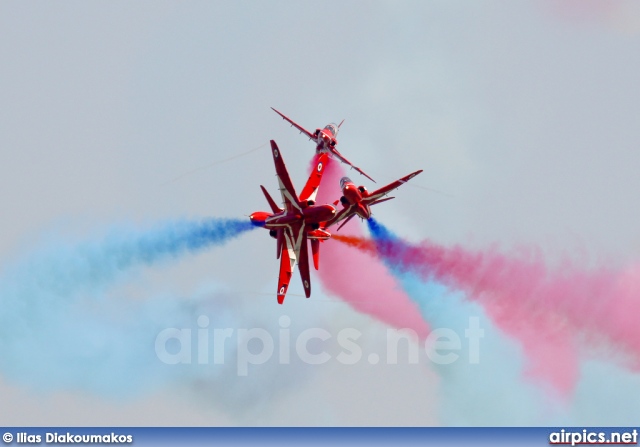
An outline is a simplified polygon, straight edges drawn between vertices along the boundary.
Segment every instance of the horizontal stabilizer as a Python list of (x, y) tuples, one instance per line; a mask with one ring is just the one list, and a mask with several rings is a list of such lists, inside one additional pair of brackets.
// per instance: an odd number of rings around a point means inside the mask
[(314, 267), (317, 271), (319, 268), (319, 259), (320, 241), (315, 239), (312, 239), (311, 241), (312, 255)]
[(376, 201), (369, 204), (369, 206), (371, 206), (394, 199), (396, 197), (388, 197), (383, 199), (377, 200)]
[(352, 214), (338, 227), (336, 231), (338, 231), (352, 219), (356, 214)]

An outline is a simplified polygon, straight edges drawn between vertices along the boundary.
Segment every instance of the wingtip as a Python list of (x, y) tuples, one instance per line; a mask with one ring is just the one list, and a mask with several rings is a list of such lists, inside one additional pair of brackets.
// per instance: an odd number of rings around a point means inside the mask
[(272, 107), (270, 107), (271, 109), (284, 119), (285, 119), (284, 115), (276, 109)]
[(351, 169), (353, 169), (357, 171), (360, 174), (364, 176), (373, 182), (376, 183), (376, 181), (362, 170), (362, 169), (356, 166), (352, 165), (351, 164)]

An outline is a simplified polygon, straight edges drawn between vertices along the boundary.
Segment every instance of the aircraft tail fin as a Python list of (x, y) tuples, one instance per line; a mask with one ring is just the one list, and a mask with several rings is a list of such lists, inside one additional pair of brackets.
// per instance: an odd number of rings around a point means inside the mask
[(264, 186), (260, 185), (261, 188), (266, 199), (270, 206), (273, 213), (278, 213), (284, 211), (280, 208), (279, 208), (270, 195)]
[(310, 201), (315, 203), (316, 197), (321, 181), (325, 166), (326, 166), (329, 155), (327, 153), (323, 153), (318, 158), (316, 167), (313, 170), (307, 182), (304, 187), (299, 196), (300, 201)]

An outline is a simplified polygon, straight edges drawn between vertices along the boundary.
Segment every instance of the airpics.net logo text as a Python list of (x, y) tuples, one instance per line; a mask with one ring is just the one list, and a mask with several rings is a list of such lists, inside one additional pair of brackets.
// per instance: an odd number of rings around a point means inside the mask
[(370, 352), (365, 356), (362, 345), (369, 345), (360, 330), (353, 328), (345, 328), (332, 332), (322, 328), (309, 328), (292, 334), (290, 317), (284, 316), (279, 317), (279, 327), (271, 331), (264, 328), (223, 328), (211, 327), (209, 317), (202, 315), (197, 318), (197, 328), (168, 328), (159, 332), (155, 341), (155, 353), (161, 362), (168, 365), (189, 364), (207, 365), (212, 364), (221, 365), (235, 360), (238, 376), (248, 376), (250, 365), (260, 365), (274, 360), (281, 364), (289, 364), (294, 359), (309, 365), (320, 365), (332, 361), (345, 365), (353, 365), (365, 361), (371, 364), (385, 363), (390, 364), (406, 363), (418, 364), (423, 352), (430, 363), (445, 365), (460, 361), (476, 364), (480, 362), (480, 341), (485, 336), (478, 317), (470, 317), (467, 326), (461, 334), (450, 328), (435, 328), (422, 340), (413, 329), (387, 329), (385, 342), (383, 346), (384, 356), (377, 352)]

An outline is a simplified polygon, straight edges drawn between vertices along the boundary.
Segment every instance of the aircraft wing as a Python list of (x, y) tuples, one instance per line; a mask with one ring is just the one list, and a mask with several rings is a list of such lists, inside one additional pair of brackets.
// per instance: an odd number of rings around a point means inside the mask
[(367, 198), (363, 198), (362, 202), (366, 204), (370, 204), (377, 201), (379, 199), (408, 181), (422, 172), (424, 170), (418, 170), (377, 190), (372, 192)]
[[(310, 297), (310, 284), (307, 246), (307, 241), (306, 228), (304, 223), (295, 223), (286, 226), (283, 230), (284, 240), (282, 246), (281, 262), (278, 283), (278, 302), (282, 304), (289, 285), (294, 265), (298, 262), (305, 289), (305, 294)], [(304, 271), (306, 271), (306, 279)]]
[(359, 168), (355, 166), (334, 148), (329, 149), (331, 150), (332, 154), (344, 163), (350, 166), (355, 170), (369, 179), (375, 183), (375, 180), (374, 180), (367, 174)]
[(298, 129), (301, 133), (303, 133), (309, 138), (313, 140), (315, 139), (315, 136), (310, 132), (299, 125), (283, 114), (272, 107), (271, 107), (274, 111), (293, 126)]
[(354, 209), (356, 208), (352, 205), (348, 205), (350, 206), (343, 208), (334, 215), (334, 217), (325, 223), (325, 228), (328, 228), (344, 219), (349, 217), (354, 214)]
[(283, 203), (287, 211), (291, 211), (295, 209), (302, 211), (298, 202), (296, 193), (283, 160), (281, 153), (275, 141), (271, 140), (270, 142), (278, 181)]
[(300, 274), (305, 293), (306, 298), (309, 298), (311, 294), (311, 285), (310, 272), (308, 252), (307, 233), (306, 229), (303, 228), (302, 233), (302, 241), (299, 252), (298, 263), (298, 267)]
[(310, 200), (315, 202), (316, 197), (318, 190), (326, 164), (328, 159), (328, 153), (324, 153), (319, 156), (317, 164), (315, 168), (312, 172), (299, 197), (300, 201), (305, 201)]
[(295, 253), (286, 246), (286, 244), (282, 244), (282, 253), (280, 257), (280, 265), (278, 281), (277, 298), (279, 304), (283, 304), (284, 299), (291, 279), (293, 268), (296, 262)]

